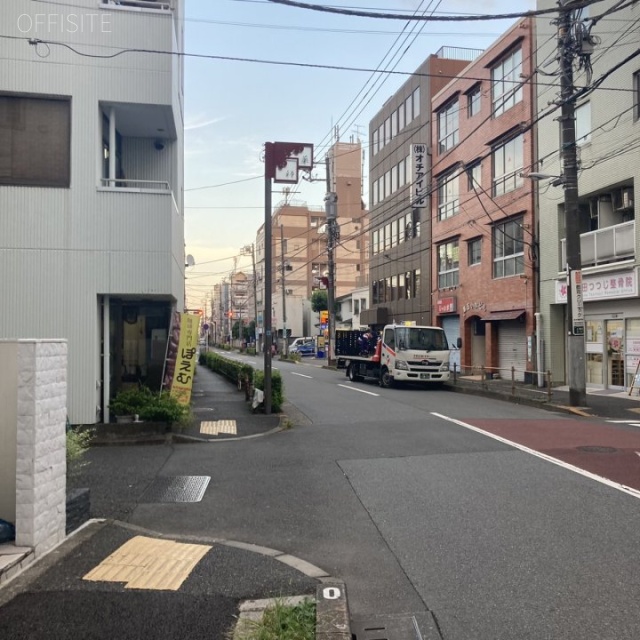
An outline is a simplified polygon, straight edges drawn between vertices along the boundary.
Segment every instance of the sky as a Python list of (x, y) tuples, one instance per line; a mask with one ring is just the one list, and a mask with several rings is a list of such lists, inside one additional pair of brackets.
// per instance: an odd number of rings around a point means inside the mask
[[(251, 257), (239, 257), (241, 247), (252, 244), (264, 219), (264, 165), (260, 159), (265, 141), (285, 141), (313, 143), (318, 167), (311, 176), (321, 179), (316, 183), (304, 181), (292, 188), (291, 198), (321, 207), (325, 193), (323, 160), (328, 146), (336, 141), (336, 130), (343, 142), (360, 141), (367, 150), (369, 121), (388, 99), (428, 56), (444, 46), (486, 49), (515, 21), (511, 20), (471, 22), (414, 22), (334, 15), (271, 3), (266, 0), (186, 0), (185, 53), (252, 60), (246, 61), (185, 57), (185, 252), (193, 256), (196, 265), (186, 268), (187, 308), (203, 308), (216, 282), (228, 277), (233, 269), (251, 271)], [(310, 3), (409, 15), (417, 10), (419, 14), (501, 14), (535, 9), (535, 0), (422, 0), (305, 0)], [(364, 68), (372, 71), (352, 71), (269, 64), (262, 61)], [(284, 198), (281, 185), (273, 185), (273, 207)], [(407, 75), (372, 73), (377, 68), (399, 71)]]

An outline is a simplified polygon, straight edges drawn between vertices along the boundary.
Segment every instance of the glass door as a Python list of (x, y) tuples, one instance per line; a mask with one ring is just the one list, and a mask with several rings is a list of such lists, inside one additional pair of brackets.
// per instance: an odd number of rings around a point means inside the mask
[(607, 374), (608, 387), (619, 387), (623, 389), (625, 385), (624, 374), (624, 320), (606, 320)]
[(603, 339), (603, 320), (586, 320), (586, 334), (585, 338), (586, 344), (586, 383), (596, 386), (604, 387)]

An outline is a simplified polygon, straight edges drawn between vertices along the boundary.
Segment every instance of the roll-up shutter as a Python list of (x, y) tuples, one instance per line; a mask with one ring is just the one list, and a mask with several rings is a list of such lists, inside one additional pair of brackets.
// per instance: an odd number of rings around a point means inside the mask
[(515, 380), (520, 381), (524, 381), (527, 361), (526, 360), (526, 332), (525, 325), (518, 321), (500, 321), (498, 331), (498, 339), (499, 361), (500, 374), (503, 379), (511, 379), (511, 368), (515, 367)]

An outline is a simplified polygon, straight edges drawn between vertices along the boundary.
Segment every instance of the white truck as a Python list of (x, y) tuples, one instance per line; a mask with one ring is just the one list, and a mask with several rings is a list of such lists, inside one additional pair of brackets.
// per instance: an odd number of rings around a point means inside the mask
[[(450, 348), (444, 330), (439, 327), (418, 325), (414, 322), (405, 322), (398, 324), (386, 325), (380, 335), (373, 331), (336, 331), (336, 352), (337, 368), (346, 368), (346, 374), (352, 382), (367, 379), (377, 380), (382, 387), (390, 387), (396, 382), (407, 382), (427, 384), (441, 383), (449, 380), (450, 374), (449, 366)], [(458, 348), (462, 345), (458, 339)]]

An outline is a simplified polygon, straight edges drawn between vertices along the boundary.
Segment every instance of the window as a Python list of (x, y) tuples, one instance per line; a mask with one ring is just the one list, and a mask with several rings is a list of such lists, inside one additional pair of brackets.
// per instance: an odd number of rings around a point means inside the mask
[(459, 112), (457, 100), (450, 103), (438, 112), (438, 138), (439, 152), (442, 153), (458, 144), (459, 124), (458, 126), (459, 118), (458, 116)]
[(398, 114), (397, 110), (392, 113), (391, 118), (391, 137), (392, 139), (396, 137), (398, 133)]
[(379, 133), (377, 129), (373, 132), (373, 155), (377, 154), (379, 150)]
[(384, 122), (384, 140), (386, 146), (391, 140), (391, 119), (389, 116)]
[(640, 72), (636, 72), (633, 77), (634, 101), (634, 120), (640, 120)]
[(378, 129), (379, 149), (380, 150), (382, 150), (385, 145), (384, 134), (384, 127), (382, 124)]
[(412, 95), (413, 115), (413, 119), (417, 118), (420, 114), (420, 87), (417, 87), (414, 91)]
[(412, 106), (412, 96), (410, 96), (406, 99), (405, 103), (406, 119), (406, 123), (409, 124), (413, 119), (414, 118)]
[(494, 278), (501, 278), (524, 273), (524, 250), (522, 217), (521, 217), (495, 225), (493, 229)]
[(479, 113), (481, 104), (481, 92), (480, 85), (476, 85), (467, 95), (467, 107), (468, 117), (470, 118)]
[(356, 300), (353, 300), (353, 314), (358, 315), (360, 312), (359, 300), (358, 299), (354, 299)]
[(387, 171), (384, 176), (384, 198), (385, 198), (391, 195), (392, 191), (391, 190), (391, 171)]
[(476, 238), (468, 241), (468, 265), (470, 266), (478, 264), (481, 262), (481, 254), (482, 238)]
[(402, 273), (398, 275), (398, 296), (397, 294), (398, 299), (402, 299), (406, 298), (406, 284), (405, 275), (406, 274)]
[(523, 178), (519, 175), (523, 167), (523, 136), (522, 134), (495, 148), (493, 152), (493, 185), (494, 197), (514, 190), (523, 185)]
[(468, 187), (469, 191), (473, 191), (476, 189), (481, 188), (481, 162), (479, 161), (467, 167)]
[(405, 126), (405, 106), (403, 102), (399, 107), (398, 112), (398, 126), (399, 132), (403, 130)]
[(522, 86), (520, 76), (522, 72), (522, 53), (521, 49), (517, 49), (505, 58), (495, 67), (491, 70), (492, 88), (492, 98), (493, 114), (496, 118), (522, 100), (523, 94)]
[(459, 252), (458, 239), (438, 245), (438, 288), (443, 289), (457, 286), (459, 282)]
[(321, 221), (321, 218), (319, 217), (311, 217), (310, 220), (310, 225), (313, 229), (314, 228), (318, 227)]
[(576, 126), (575, 130), (576, 144), (580, 145), (588, 143), (591, 141), (591, 106), (589, 101), (588, 101), (578, 106), (575, 110), (575, 120)]
[(459, 209), (458, 174), (456, 172), (452, 174), (451, 173), (438, 179), (438, 220), (443, 220), (451, 217), (457, 214)]
[(1, 95), (0, 100), (0, 185), (16, 185), (63, 188), (70, 186), (70, 148), (71, 104), (69, 99), (47, 99)]
[(392, 168), (391, 173), (391, 192), (394, 193), (398, 190), (398, 167), (397, 165)]

